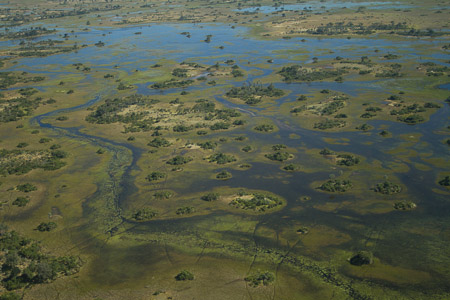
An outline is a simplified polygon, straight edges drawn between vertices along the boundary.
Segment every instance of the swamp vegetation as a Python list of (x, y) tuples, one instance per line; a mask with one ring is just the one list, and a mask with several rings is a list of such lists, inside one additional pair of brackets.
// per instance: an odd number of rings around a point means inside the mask
[(450, 167), (448, 156), (450, 143), (449, 44), (449, 5), (441, 1), (399, 1), (365, 2), (343, 1), (171, 1), (64, 1), (18, 0), (0, 4), (0, 299), (356, 299), (450, 299), (449, 225)]

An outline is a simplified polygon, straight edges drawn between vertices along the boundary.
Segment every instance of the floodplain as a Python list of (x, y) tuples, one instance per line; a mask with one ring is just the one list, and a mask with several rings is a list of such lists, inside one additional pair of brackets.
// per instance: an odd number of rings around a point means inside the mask
[(348, 1), (275, 2), (151, 1), (85, 1), (20, 1), (0, 5), (3, 25), (0, 32), (0, 227), (1, 299), (433, 299), (450, 298), (450, 229), (449, 225), (450, 167), (450, 64), (449, 7), (444, 1), (390, 1), (370, 2)]

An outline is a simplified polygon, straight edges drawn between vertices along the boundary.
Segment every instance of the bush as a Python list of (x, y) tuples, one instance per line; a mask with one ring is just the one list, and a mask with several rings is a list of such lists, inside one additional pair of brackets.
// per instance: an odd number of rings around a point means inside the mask
[(292, 65), (294, 66), (284, 67), (278, 73), (282, 76), (284, 81), (288, 82), (297, 81), (317, 81), (325, 79), (342, 75), (346, 73), (346, 71), (341, 69), (330, 70), (310, 69), (304, 68), (299, 65)]
[(336, 100), (328, 104), (321, 110), (321, 114), (324, 115), (330, 115), (336, 112), (340, 109), (344, 107), (344, 101), (340, 100)]
[(394, 204), (394, 208), (397, 210), (411, 210), (417, 207), (418, 206), (414, 203), (412, 202), (400, 201), (402, 202), (397, 202)]
[(160, 179), (163, 179), (165, 176), (165, 174), (161, 172), (153, 172), (149, 174), (146, 178), (147, 180), (151, 182), (152, 181), (156, 181)]
[(187, 207), (181, 207), (176, 210), (176, 214), (179, 215), (189, 214), (195, 212), (195, 208), (193, 207), (185, 206)]
[(280, 97), (284, 95), (284, 93), (281, 89), (275, 88), (273, 84), (269, 84), (266, 88), (262, 84), (256, 83), (246, 85), (246, 84), (240, 87), (234, 87), (226, 93), (226, 97), (237, 98), (243, 100), (247, 104), (252, 105), (261, 102), (261, 98), (265, 96), (268, 97)]
[(24, 184), (18, 185), (17, 184), (16, 189), (22, 192), (28, 193), (29, 192), (38, 190), (37, 189), (37, 187), (30, 183), (26, 183)]
[(356, 127), (355, 129), (365, 131), (372, 129), (373, 127), (367, 124), (363, 124), (361, 125)]
[(28, 198), (24, 197), (17, 197), (12, 203), (12, 205), (15, 205), (19, 207), (23, 207), (27, 205), (28, 204), (30, 200)]
[(230, 124), (225, 122), (218, 122), (210, 126), (210, 129), (213, 130), (225, 130), (229, 128), (230, 126)]
[(29, 144), (25, 142), (21, 142), (15, 147), (20, 148), (24, 148), (28, 146)]
[(278, 161), (282, 162), (290, 158), (290, 154), (287, 152), (282, 152), (278, 151), (272, 154), (267, 154), (264, 156), (271, 160)]
[(296, 171), (297, 169), (297, 167), (293, 164), (289, 164), (283, 167), (283, 169), (287, 171)]
[(402, 188), (398, 185), (388, 181), (386, 181), (382, 183), (379, 183), (375, 186), (374, 191), (382, 194), (386, 194), (388, 195), (397, 193), (401, 192)]
[(359, 164), (360, 160), (359, 158), (354, 156), (355, 155), (347, 154), (342, 154), (337, 156), (337, 163), (338, 165), (351, 166), (358, 164)]
[(319, 130), (324, 130), (333, 128), (337, 128), (344, 127), (346, 124), (346, 122), (341, 120), (332, 120), (326, 119), (325, 121), (319, 122), (314, 124), (314, 128), (321, 129)]
[(164, 138), (160, 137), (157, 137), (155, 138), (146, 145), (157, 148), (163, 147), (167, 147), (171, 145), (169, 141)]
[(7, 292), (1, 295), (0, 296), (0, 300), (21, 300), (22, 298), (21, 296), (13, 292)]
[(353, 185), (352, 184), (349, 180), (329, 180), (323, 184), (318, 188), (324, 191), (331, 192), (345, 192), (350, 189), (351, 189)]
[(274, 126), (270, 124), (261, 124), (263, 125), (259, 125), (255, 127), (254, 126), (254, 130), (262, 132), (269, 132), (274, 130)]
[(360, 266), (373, 263), (373, 255), (371, 252), (367, 251), (360, 251), (351, 258), (349, 262), (351, 262), (349, 263), (356, 266)]
[(295, 100), (299, 101), (303, 101), (307, 100), (307, 96), (303, 95), (301, 95)]
[(178, 125), (177, 125), (173, 127), (173, 131), (176, 132), (186, 132), (192, 129), (192, 126)]
[(149, 208), (144, 208), (137, 210), (131, 217), (137, 221), (144, 221), (149, 220), (156, 216), (157, 214), (157, 212)]
[(333, 155), (336, 153), (332, 151), (327, 148), (325, 148), (319, 152), (319, 154), (324, 155)]
[(241, 149), (243, 152), (249, 152), (253, 150), (251, 146), (248, 145), (244, 147)]
[(218, 179), (230, 179), (232, 176), (233, 175), (229, 172), (225, 171), (222, 171), (220, 172), (216, 175), (217, 180)]
[(249, 209), (257, 211), (261, 211), (263, 212), (268, 209), (276, 207), (282, 204), (281, 200), (274, 196), (266, 195), (264, 194), (254, 193), (251, 198), (247, 198), (241, 197), (235, 199), (230, 202), (230, 205), (238, 208), (245, 209)]
[(445, 177), (441, 180), (439, 182), (440, 185), (445, 186), (450, 186), (450, 176), (447, 176)]
[(209, 193), (201, 197), (201, 200), (208, 201), (208, 202), (215, 201), (219, 199), (219, 194), (217, 193)]
[(152, 195), (157, 199), (161, 199), (159, 200), (166, 199), (170, 199), (168, 198), (172, 197), (173, 193), (169, 191), (159, 191), (157, 192), (156, 192)]
[(230, 163), (236, 161), (236, 159), (233, 155), (229, 155), (221, 153), (216, 153), (212, 155), (211, 155), (209, 159), (210, 162), (215, 162), (218, 164), (223, 164)]
[(279, 150), (287, 148), (287, 146), (283, 144), (276, 144), (272, 146), (272, 150), (275, 151), (279, 151)]
[(378, 134), (384, 137), (388, 136), (390, 133), (388, 131), (384, 130), (383, 130)]
[(47, 223), (43, 222), (39, 224), (36, 229), (41, 232), (50, 231), (56, 228), (57, 226), (58, 225), (54, 222), (49, 222)]
[(186, 270), (184, 270), (175, 276), (175, 279), (178, 281), (194, 280), (194, 275), (190, 272)]
[(245, 281), (249, 282), (250, 286), (255, 287), (259, 286), (261, 284), (265, 286), (269, 285), (270, 284), (275, 281), (275, 275), (272, 273), (267, 271), (263, 273), (259, 273), (252, 275), (250, 275), (244, 278)]
[(425, 119), (420, 115), (415, 114), (405, 117), (398, 117), (398, 120), (408, 124), (416, 124), (422, 122), (424, 122)]
[(201, 143), (196, 144), (202, 148), (202, 149), (207, 150), (212, 150), (216, 148), (217, 147), (217, 143), (215, 142), (209, 141), (205, 141), (207, 142)]
[(47, 138), (41, 138), (39, 141), (39, 143), (47, 143), (51, 141), (53, 139)]
[(191, 161), (193, 160), (193, 159), (189, 157), (186, 157), (178, 155), (168, 160), (166, 163), (170, 165), (181, 165), (186, 164)]
[(240, 126), (240, 125), (244, 125), (246, 122), (243, 120), (235, 120), (233, 123), (233, 125)]
[(157, 89), (163, 89), (181, 87), (185, 87), (190, 85), (194, 83), (194, 80), (189, 79), (185, 80), (178, 81), (174, 79), (173, 79), (159, 83), (154, 83), (154, 84), (150, 86), (150, 88)]
[(177, 68), (176, 68), (172, 71), (172, 75), (178, 77), (183, 78), (187, 77), (187, 69)]

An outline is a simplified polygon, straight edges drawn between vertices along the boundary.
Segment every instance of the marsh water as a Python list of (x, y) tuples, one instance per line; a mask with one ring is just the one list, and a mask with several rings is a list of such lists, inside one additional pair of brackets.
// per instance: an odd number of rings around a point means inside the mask
[[(312, 183), (339, 175), (339, 171), (331, 169), (290, 173), (282, 171), (279, 164), (255, 162), (249, 170), (233, 170), (233, 178), (225, 182), (200, 178), (194, 184), (175, 190), (179, 194), (208, 191), (217, 186), (242, 187), (272, 192), (285, 198), (288, 204), (280, 211), (260, 216), (247, 216), (253, 221), (273, 229), (277, 234), (298, 223), (322, 225), (350, 236), (349, 240), (331, 248), (326, 244), (317, 259), (329, 259), (337, 249), (358, 251), (371, 240), (377, 245), (373, 247), (374, 255), (387, 265), (429, 273), (432, 279), (414, 280), (414, 288), (449, 290), (450, 273), (441, 266), (448, 265), (450, 203), (445, 194), (435, 193), (438, 173), (448, 171), (445, 166), (434, 165), (423, 160), (423, 156), (449, 159), (448, 146), (442, 143), (443, 135), (438, 132), (448, 126), (450, 109), (444, 102), (428, 122), (413, 126), (391, 121), (366, 121), (374, 127), (370, 131), (328, 132), (309, 130), (301, 127), (288, 115), (272, 115), (261, 108), (229, 102), (219, 94), (214, 99), (228, 107), (250, 112), (251, 116), (269, 118), (279, 129), (276, 133), (266, 134), (240, 129), (219, 135), (232, 137), (242, 134), (256, 144), (284, 144), (297, 150), (293, 163), (311, 165), (305, 149), (331, 148), (335, 151), (349, 152), (363, 157), (369, 165), (378, 163), (387, 168), (396, 164), (404, 164), (409, 171), (393, 172), (407, 191), (405, 197), (419, 205), (417, 210), (406, 212), (393, 211), (380, 214), (359, 205), (361, 195), (370, 198), (373, 191), (367, 190), (358, 195), (331, 195), (316, 191)], [(356, 60), (376, 49), (381, 53), (401, 51), (400, 63), (413, 60), (417, 63), (445, 58), (444, 54), (426, 50), (439, 45), (439, 41), (414, 39), (398, 41), (379, 39), (313, 38), (270, 41), (251, 38), (246, 28), (212, 24), (152, 25), (122, 28), (99, 28), (71, 33), (71, 37), (81, 44), (92, 44), (101, 40), (106, 46), (82, 48), (75, 53), (68, 53), (39, 58), (21, 58), (10, 70), (44, 74), (51, 78), (69, 74), (71, 64), (82, 63), (90, 67), (93, 72), (119, 68), (131, 74), (137, 70), (144, 71), (162, 60), (187, 61), (210, 65), (233, 58), (243, 70), (248, 71), (247, 82), (258, 81), (284, 65), (311, 62), (313, 57), (324, 60), (340, 56)], [(127, 201), (133, 201), (136, 190), (131, 175), (143, 150), (126, 143), (120, 143), (84, 133), (78, 128), (56, 127), (46, 122), (46, 117), (58, 114), (87, 108), (104, 99), (108, 91), (98, 91), (98, 96), (93, 95), (92, 100), (80, 106), (53, 112), (33, 118), (42, 127), (57, 130), (58, 134), (84, 139), (115, 151), (122, 151), (128, 158), (115, 168), (125, 168), (124, 175), (115, 179), (123, 191), (115, 196), (118, 207), (127, 205)], [(391, 78), (369, 81), (321, 82), (307, 83), (276, 83), (276, 87), (292, 92), (279, 100), (273, 106), (295, 101), (296, 95), (314, 93), (323, 89), (338, 91), (357, 98), (361, 93), (371, 92), (387, 96), (398, 91), (390, 85)], [(202, 224), (216, 220), (234, 223), (231, 212), (217, 211), (210, 214), (174, 220), (158, 220), (134, 225), (128, 232), (159, 232), (207, 235), (208, 229)], [(261, 237), (257, 242), (248, 232), (224, 231), (224, 239), (232, 238), (246, 245), (253, 242), (268, 248), (290, 248), (274, 239)], [(148, 87), (153, 83), (149, 77), (148, 82), (139, 84), (137, 92), (143, 94), (169, 94), (208, 88), (205, 83), (181, 89), (155, 90)], [(144, 254), (130, 249), (119, 261), (124, 264), (144, 258)], [(412, 135), (419, 138), (411, 141), (400, 138), (382, 138), (377, 133), (386, 127), (396, 137)], [(110, 283), (124, 270), (110, 270), (96, 280)], [(407, 149), (421, 154), (403, 159), (393, 154), (390, 150)], [(404, 288), (404, 280), (387, 280), (380, 274), (379, 283)], [(243, 83), (231, 80), (221, 87), (224, 93), (233, 84), (238, 86)], [(346, 202), (354, 203), (354, 207), (347, 205), (337, 205), (333, 210), (327, 206)], [(127, 278), (135, 278), (132, 270), (125, 270)], [(342, 142), (331, 144), (326, 139), (336, 139)], [(366, 169), (362, 175), (370, 179), (370, 172)], [(310, 201), (299, 201), (302, 196), (311, 197)], [(211, 33), (211, 43), (202, 42)], [(190, 39), (179, 33), (189, 31)], [(57, 38), (56, 34), (39, 39)], [(270, 13), (272, 8), (259, 8)], [(237, 150), (230, 145), (228, 152)], [(274, 59), (272, 64), (267, 63), (267, 59)], [(144, 269), (146, 264), (134, 267)], [(217, 171), (228, 168), (218, 166)], [(448, 84), (441, 87), (448, 90)], [(427, 168), (418, 168), (418, 164)], [(298, 138), (291, 138), (294, 133)]]

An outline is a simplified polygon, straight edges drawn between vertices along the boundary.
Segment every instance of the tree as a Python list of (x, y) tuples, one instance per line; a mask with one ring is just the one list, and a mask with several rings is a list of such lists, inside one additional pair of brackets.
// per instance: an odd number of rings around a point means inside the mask
[(36, 276), (34, 277), (34, 281), (38, 283), (43, 283), (53, 279), (56, 277), (56, 273), (52, 268), (48, 261), (42, 261), (37, 264), (36, 269)]

